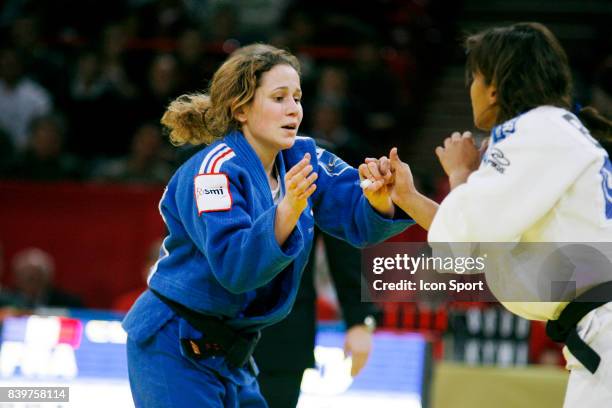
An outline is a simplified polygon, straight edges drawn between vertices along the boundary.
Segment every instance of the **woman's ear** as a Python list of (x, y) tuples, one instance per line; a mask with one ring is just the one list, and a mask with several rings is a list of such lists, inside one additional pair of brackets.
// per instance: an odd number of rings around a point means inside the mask
[(244, 105), (243, 105), (239, 107), (234, 111), (234, 117), (236, 120), (242, 124), (246, 123), (247, 119), (247, 113), (248, 107)]
[(489, 102), (491, 105), (495, 105), (497, 102), (497, 90), (495, 85), (491, 84), (488, 88), (487, 91), (487, 95)]

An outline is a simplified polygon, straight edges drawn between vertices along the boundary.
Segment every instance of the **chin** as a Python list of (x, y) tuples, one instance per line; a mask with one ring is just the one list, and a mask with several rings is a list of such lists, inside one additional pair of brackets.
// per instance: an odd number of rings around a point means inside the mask
[(476, 118), (474, 118), (474, 124), (476, 128), (480, 130), (489, 132), (494, 126), (490, 123), (487, 121), (480, 120), (476, 120)]
[(284, 137), (280, 142), (278, 146), (279, 146), (279, 150), (284, 150), (292, 148), (295, 143), (296, 137), (294, 136), (290, 137)]

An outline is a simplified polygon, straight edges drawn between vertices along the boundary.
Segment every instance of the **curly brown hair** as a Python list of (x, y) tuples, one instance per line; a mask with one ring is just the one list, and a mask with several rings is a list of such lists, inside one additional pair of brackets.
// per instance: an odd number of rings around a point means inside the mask
[(169, 105), (161, 120), (162, 124), (170, 130), (170, 140), (174, 145), (193, 144), (191, 145), (210, 144), (215, 140), (224, 136), (229, 131), (239, 129), (241, 125), (235, 118), (235, 114), (239, 108), (251, 102), (260, 83), (262, 75), (277, 65), (285, 64), (293, 67), (300, 75), (300, 66), (297, 58), (287, 51), (265, 44), (254, 44), (237, 49), (221, 66), (213, 76), (208, 92), (181, 95)]

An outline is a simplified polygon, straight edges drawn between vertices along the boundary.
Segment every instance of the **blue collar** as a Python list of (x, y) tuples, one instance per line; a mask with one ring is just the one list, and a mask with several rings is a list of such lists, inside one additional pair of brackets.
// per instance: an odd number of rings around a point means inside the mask
[[(244, 162), (247, 166), (247, 170), (252, 177), (258, 188), (267, 192), (266, 196), (269, 197), (269, 204), (273, 204), (270, 192), (270, 187), (266, 173), (262, 163), (253, 148), (248, 142), (242, 132), (238, 130), (233, 130), (224, 137), (225, 144), (226, 142)], [(280, 173), (281, 185), (283, 194), (285, 194), (284, 178), (286, 173), (285, 168), (283, 154), (277, 154), (275, 161), (276, 167)]]

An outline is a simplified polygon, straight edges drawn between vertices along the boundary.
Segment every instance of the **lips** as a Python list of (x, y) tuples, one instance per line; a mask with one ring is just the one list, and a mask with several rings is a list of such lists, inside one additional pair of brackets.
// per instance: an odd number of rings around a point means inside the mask
[(297, 124), (290, 124), (282, 126), (283, 129), (292, 130), (296, 130), (298, 126)]

